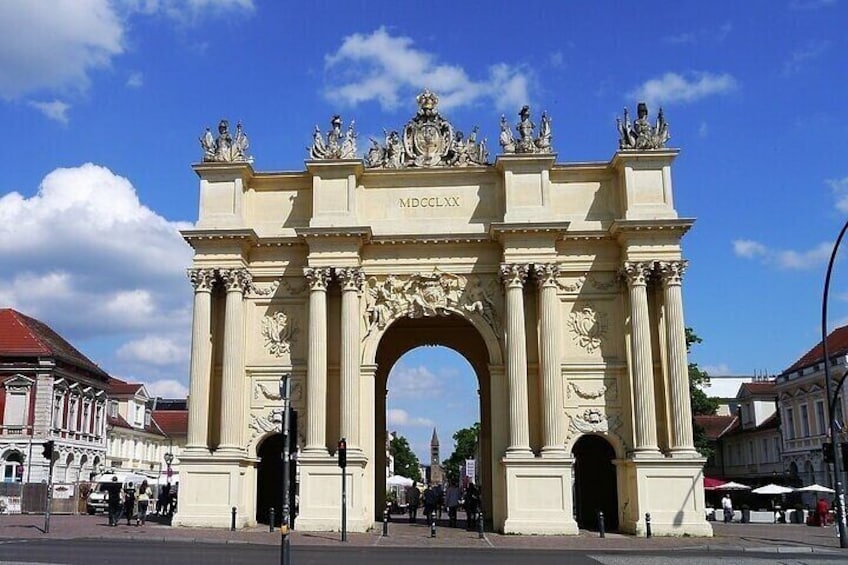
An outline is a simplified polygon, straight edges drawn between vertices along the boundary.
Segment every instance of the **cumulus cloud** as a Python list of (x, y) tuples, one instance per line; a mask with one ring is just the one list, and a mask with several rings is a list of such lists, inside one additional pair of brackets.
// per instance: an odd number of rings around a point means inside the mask
[(0, 304), (12, 307), (46, 322), (71, 342), (90, 338), (114, 340), (125, 345), (119, 348), (119, 358), (137, 368), (139, 373), (177, 371), (183, 376), (187, 372), (188, 345), (174, 337), (190, 335), (191, 291), (185, 276), (185, 268), (191, 263), (192, 252), (177, 231), (191, 224), (168, 221), (142, 204), (130, 182), (106, 168), (89, 163), (78, 167), (55, 169), (44, 178), (36, 194), (28, 198), (13, 191), (0, 198), (0, 263), (4, 268), (4, 276), (0, 280)]
[(68, 124), (69, 120), (67, 113), (70, 107), (70, 105), (59, 100), (54, 100), (50, 102), (28, 101), (28, 105), (40, 111), (46, 117), (64, 124)]
[[(424, 88), (428, 88), (440, 95), (440, 108), (445, 109), (468, 105), (483, 100), (491, 100), (498, 110), (512, 109), (529, 102), (528, 88), (533, 80), (533, 73), (525, 67), (501, 63), (490, 66), (486, 77), (474, 81), (461, 66), (439, 62), (436, 55), (417, 48), (411, 38), (392, 35), (382, 27), (370, 34), (355, 34), (345, 37), (337, 51), (325, 57), (326, 70), (333, 71), (334, 85), (324, 93), (330, 101), (352, 105), (375, 100), (385, 109), (394, 109)], [(338, 83), (339, 75), (343, 80)]]
[(387, 409), (387, 426), (404, 426), (425, 427), (429, 428), (434, 426), (434, 422), (427, 418), (410, 416), (406, 410), (400, 409)]
[(444, 386), (440, 378), (424, 366), (410, 367), (399, 363), (391, 371), (388, 382), (388, 388), (393, 398), (431, 398), (441, 394)]
[(156, 397), (172, 399), (177, 398), (186, 398), (188, 395), (188, 388), (180, 382), (172, 379), (162, 379), (150, 382), (142, 382), (151, 396)]
[(836, 202), (835, 207), (842, 212), (848, 212), (848, 176), (841, 179), (830, 179), (826, 181), (828, 185), (833, 191)]
[(799, 10), (816, 10), (822, 8), (833, 6), (837, 4), (837, 0), (791, 0), (789, 4), (790, 9)]
[(691, 72), (684, 75), (673, 72), (669, 72), (660, 77), (648, 80), (628, 94), (627, 99), (645, 101), (652, 105), (659, 104), (690, 103), (709, 96), (725, 94), (735, 90), (738, 86), (736, 79), (729, 74), (718, 74), (706, 72)]
[(828, 261), (832, 250), (832, 242), (823, 242), (810, 249), (801, 251), (791, 250), (772, 249), (761, 243), (751, 240), (740, 239), (733, 242), (734, 253), (740, 257), (748, 259), (757, 259), (765, 264), (788, 270), (806, 270), (816, 268)]
[(803, 70), (808, 63), (818, 58), (826, 52), (830, 45), (828, 41), (814, 40), (808, 42), (803, 46), (791, 53), (788, 59), (784, 64), (782, 74), (787, 77), (795, 74)]

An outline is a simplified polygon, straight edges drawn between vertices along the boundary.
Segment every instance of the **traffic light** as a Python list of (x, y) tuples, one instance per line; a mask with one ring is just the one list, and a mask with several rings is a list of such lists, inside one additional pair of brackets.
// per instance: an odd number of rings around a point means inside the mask
[(345, 468), (347, 463), (347, 452), (346, 439), (342, 438), (338, 444), (338, 464), (340, 468)]
[(43, 446), (43, 451), (42, 453), (43, 457), (49, 461), (52, 461), (54, 448), (54, 440), (48, 440)]

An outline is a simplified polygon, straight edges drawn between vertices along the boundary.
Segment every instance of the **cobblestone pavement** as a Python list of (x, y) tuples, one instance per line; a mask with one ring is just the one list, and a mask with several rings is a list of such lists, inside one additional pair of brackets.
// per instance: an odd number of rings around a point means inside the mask
[[(421, 521), (413, 525), (402, 521), (389, 523), (389, 536), (382, 537), (382, 525), (378, 523), (370, 533), (348, 533), (347, 546), (524, 548), (562, 550), (597, 550), (662, 551), (671, 549), (792, 551), (799, 552), (826, 552), (839, 551), (839, 541), (834, 528), (821, 528), (789, 524), (733, 524), (713, 523), (714, 538), (678, 537), (654, 537), (649, 539), (610, 533), (601, 539), (597, 532), (582, 531), (577, 536), (528, 536), (506, 535), (487, 532), (481, 540), (477, 533), (458, 528), (437, 527), (435, 538), (431, 536), (430, 528)], [(143, 527), (122, 525), (109, 527), (105, 516), (77, 516), (51, 515), (50, 532), (44, 533), (44, 515), (1, 515), (0, 520), (0, 544), (22, 539), (65, 539), (88, 538), (225, 543), (280, 544), (280, 531), (270, 532), (267, 526), (243, 529), (236, 531), (196, 528), (174, 528), (153, 520)], [(292, 545), (343, 546), (338, 532), (296, 532), (291, 535)]]

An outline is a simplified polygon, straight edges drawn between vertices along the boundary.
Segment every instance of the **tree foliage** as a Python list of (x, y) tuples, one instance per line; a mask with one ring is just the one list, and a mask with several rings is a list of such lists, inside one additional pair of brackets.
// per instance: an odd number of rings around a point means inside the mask
[(455, 442), (455, 448), (451, 455), (442, 462), (448, 480), (452, 481), (458, 481), (461, 467), (464, 463), (466, 459), (472, 459), (476, 458), (478, 441), (480, 433), (480, 423), (476, 422), (469, 428), (463, 428), (455, 432), (452, 436)]
[(408, 441), (405, 437), (398, 435), (394, 435), (390, 441), (390, 452), (394, 459), (394, 474), (406, 477), (413, 480), (420, 480), (419, 461), (417, 457), (410, 447)]
[[(690, 362), (688, 366), (689, 386), (693, 418), (699, 415), (716, 415), (719, 403), (717, 398), (708, 396), (702, 387), (708, 387), (710, 381), (708, 373), (700, 368), (696, 363)], [(693, 420), (693, 437), (695, 447), (702, 456), (708, 458), (712, 456), (714, 451), (703, 427)], [(701, 343), (702, 339), (696, 334), (692, 328), (685, 328), (687, 353), (691, 351), (692, 345)]]

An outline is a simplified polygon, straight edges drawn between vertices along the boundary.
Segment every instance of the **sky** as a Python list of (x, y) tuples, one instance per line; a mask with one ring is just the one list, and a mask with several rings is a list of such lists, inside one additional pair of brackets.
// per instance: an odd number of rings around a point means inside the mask
[[(415, 113), (414, 96), (427, 86), (441, 96), (440, 112), (464, 131), (478, 124), (495, 158), (500, 114), (513, 120), (523, 103), (550, 114), (558, 162), (607, 161), (617, 149), (615, 117), (644, 99), (654, 114), (661, 104), (679, 155), (673, 167), (675, 205), (681, 216), (698, 220), (683, 241), (684, 256), (691, 262), (684, 281), (685, 320), (703, 340), (690, 357), (713, 375), (778, 374), (819, 340), (823, 279), (832, 244), (848, 216), (848, 71), (845, 0), (769, 0), (697, 2), (441, 2), (281, 2), (259, 0), (6, 0), (0, 3), (0, 115), (6, 148), (0, 155), (0, 307), (12, 307), (49, 324), (115, 377), (146, 383), (153, 394), (178, 397), (187, 391), (192, 290), (184, 274), (192, 253), (177, 232), (198, 219), (198, 180), (189, 166), (202, 158), (197, 136), (223, 118), (243, 122), (257, 170), (302, 170), (315, 124), (325, 129), (333, 113), (356, 121), (361, 150), (385, 128), (398, 128)], [(423, 381), (431, 382), (433, 406), (447, 406), (445, 399), (475, 399), (476, 380), (467, 364), (451, 352), (429, 349), (410, 353), (396, 364), (388, 387), (403, 391), (389, 400), (390, 422), (425, 457), (434, 422), (447, 458), (452, 432), (473, 423), (475, 414), (452, 410), (432, 411), (407, 396)], [(840, 252), (831, 287), (829, 326), (848, 323), (848, 268)]]

